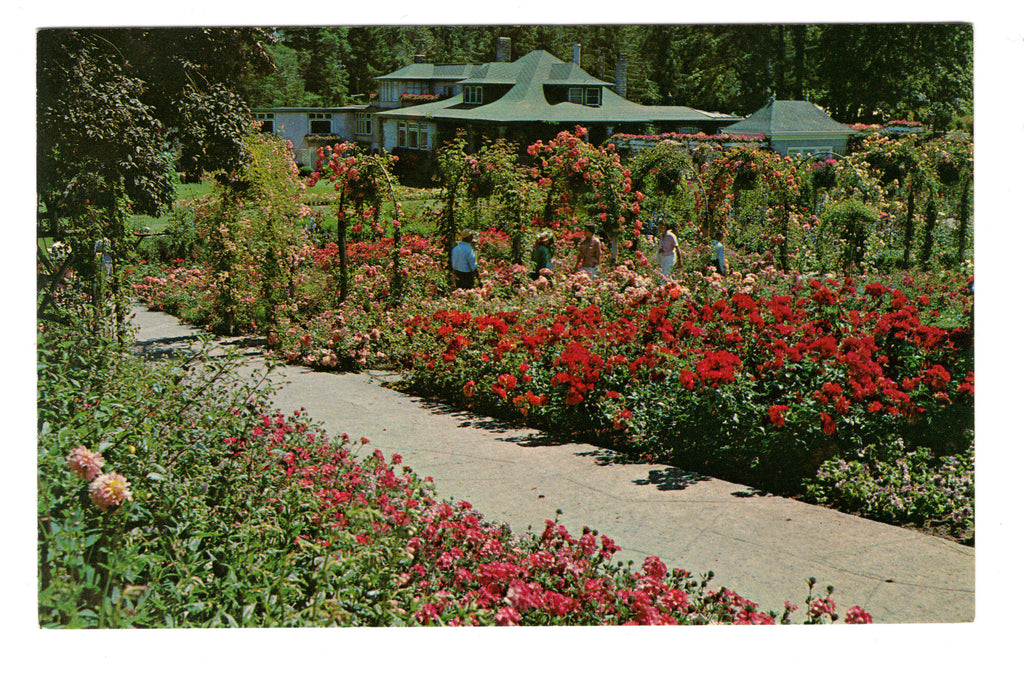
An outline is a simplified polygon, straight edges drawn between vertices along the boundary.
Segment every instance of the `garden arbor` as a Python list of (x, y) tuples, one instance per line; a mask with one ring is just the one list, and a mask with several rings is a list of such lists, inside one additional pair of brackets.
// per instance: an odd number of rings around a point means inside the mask
[(339, 192), (338, 207), (337, 243), (339, 263), (337, 278), (339, 302), (344, 302), (348, 295), (348, 272), (347, 253), (349, 224), (353, 220), (361, 233), (367, 223), (376, 228), (379, 224), (381, 207), (387, 190), (394, 206), (394, 218), (392, 222), (394, 243), (392, 285), (390, 291), (393, 297), (401, 297), (401, 259), (400, 252), (401, 230), (401, 208), (395, 197), (390, 170), (397, 159), (391, 156), (382, 157), (376, 154), (366, 154), (356, 143), (344, 142), (331, 147), (319, 148), (317, 169), (308, 182), (314, 186), (325, 172)]

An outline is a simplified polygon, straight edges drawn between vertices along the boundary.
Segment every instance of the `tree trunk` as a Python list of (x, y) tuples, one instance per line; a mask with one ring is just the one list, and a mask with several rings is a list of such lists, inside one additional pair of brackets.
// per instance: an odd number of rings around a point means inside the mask
[(903, 267), (909, 269), (911, 264), (910, 255), (912, 247), (914, 234), (914, 229), (913, 225), (915, 209), (915, 199), (913, 181), (908, 181), (907, 190), (908, 195), (907, 202), (907, 210), (904, 240)]
[(338, 213), (337, 236), (337, 242), (339, 261), (338, 281), (339, 303), (343, 303), (347, 300), (348, 288), (347, 235), (347, 222), (345, 208), (344, 196), (339, 197)]
[(919, 255), (919, 267), (923, 270), (929, 270), (929, 266), (933, 244), (934, 231), (937, 221), (937, 209), (934, 195), (930, 195), (928, 201), (925, 212), (924, 234), (923, 241)]

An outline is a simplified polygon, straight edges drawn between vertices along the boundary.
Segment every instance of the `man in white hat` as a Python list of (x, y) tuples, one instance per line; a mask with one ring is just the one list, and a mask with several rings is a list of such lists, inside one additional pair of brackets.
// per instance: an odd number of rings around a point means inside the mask
[(475, 233), (470, 230), (464, 230), (461, 235), (461, 240), (451, 251), (451, 265), (455, 275), (457, 289), (470, 289), (480, 284), (480, 280), (473, 243), (475, 238)]

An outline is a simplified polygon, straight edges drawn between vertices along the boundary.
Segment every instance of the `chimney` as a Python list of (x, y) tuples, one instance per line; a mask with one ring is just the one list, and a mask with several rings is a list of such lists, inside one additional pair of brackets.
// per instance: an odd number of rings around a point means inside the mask
[(499, 37), (496, 52), (496, 61), (506, 63), (511, 61), (511, 39), (508, 37)]
[(615, 69), (615, 92), (620, 96), (626, 98), (627, 56), (623, 53), (619, 53), (616, 60)]
[(415, 64), (422, 64), (426, 63), (426, 59), (425, 55), (421, 54), (416, 54), (418, 55), (414, 55), (414, 59), (413, 60)]
[(576, 66), (580, 66), (580, 43), (572, 43), (572, 63), (576, 65)]

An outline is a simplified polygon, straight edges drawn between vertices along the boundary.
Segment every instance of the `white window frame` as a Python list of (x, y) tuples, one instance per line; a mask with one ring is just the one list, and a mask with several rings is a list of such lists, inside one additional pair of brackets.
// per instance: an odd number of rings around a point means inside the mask
[(567, 102), (571, 103), (580, 104), (584, 104), (584, 89), (581, 87), (572, 87), (568, 87)]
[(396, 147), (412, 149), (429, 149), (429, 144), (428, 133), (429, 127), (426, 122), (407, 121), (401, 120), (397, 122), (397, 134)]
[(275, 133), (276, 128), (275, 113), (254, 113), (254, 119), (259, 122), (263, 123), (270, 122), (270, 130), (267, 132)]
[(468, 104), (483, 104), (482, 86), (464, 86), (464, 102)]
[(333, 131), (332, 115), (328, 113), (312, 113), (312, 112), (307, 115), (309, 133), (314, 135), (313, 128), (313, 121), (327, 121), (329, 125), (328, 133), (318, 133), (321, 134), (331, 134)]
[(584, 105), (589, 106), (601, 106), (601, 89), (594, 87), (587, 87), (585, 93)]
[(360, 135), (367, 136), (372, 134), (372, 115), (368, 113), (361, 113), (357, 115), (356, 126), (356, 135)]

